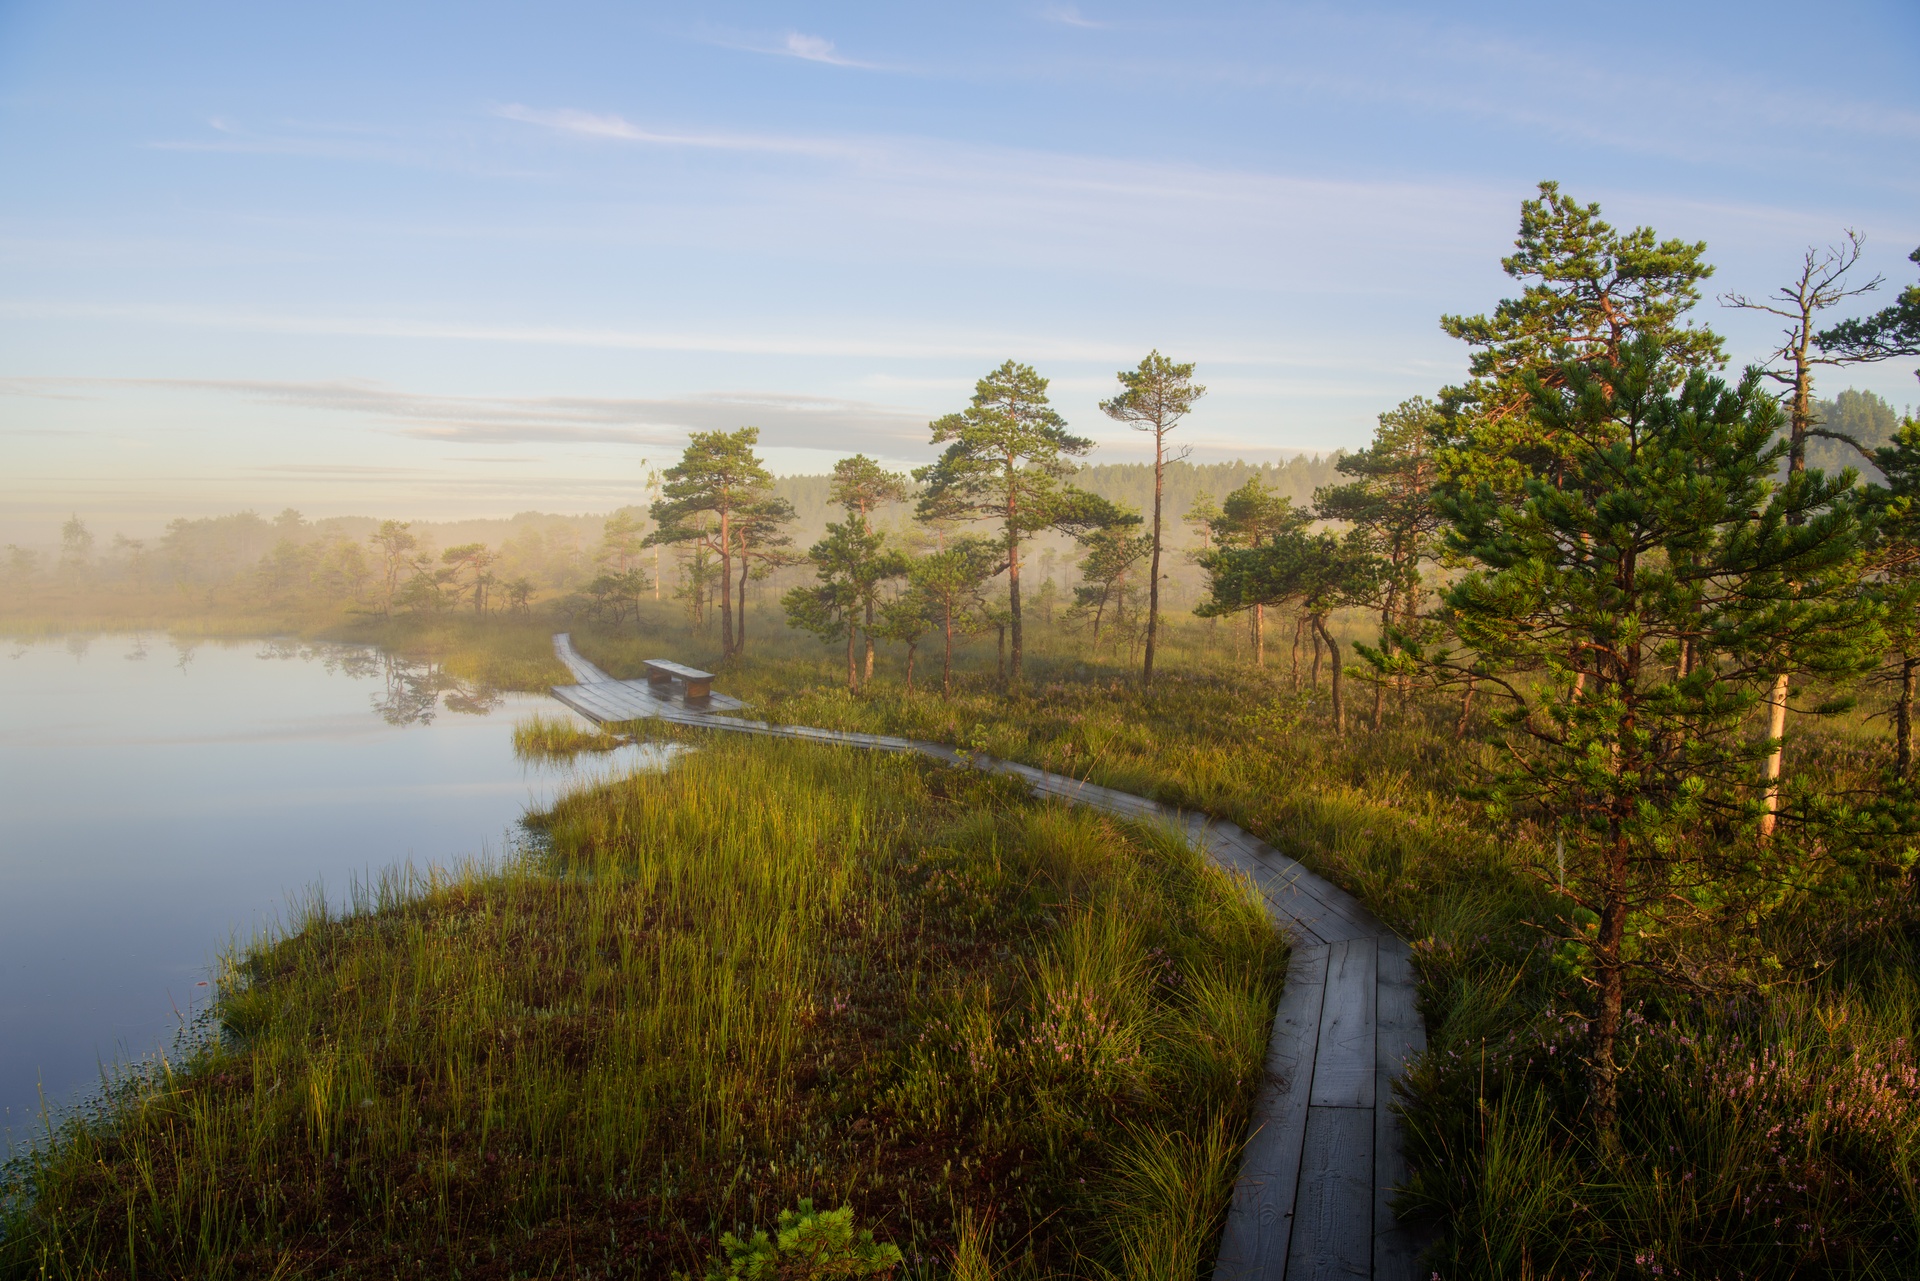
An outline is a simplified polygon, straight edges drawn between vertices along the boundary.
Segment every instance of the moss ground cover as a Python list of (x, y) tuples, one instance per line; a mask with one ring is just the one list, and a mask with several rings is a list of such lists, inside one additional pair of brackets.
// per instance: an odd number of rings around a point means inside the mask
[(1004, 780), (902, 759), (799, 744), (714, 740), (661, 774), (641, 774), (569, 797), (533, 822), (536, 838), (511, 866), (465, 869), (338, 916), (320, 910), (234, 960), (217, 1006), (222, 1035), (155, 1080), (127, 1083), (98, 1119), (79, 1120), (11, 1168), (0, 1276), (658, 1276), (704, 1270), (727, 1231), (744, 1238), (802, 1199), (854, 1208), (858, 1225), (901, 1247), (915, 1275), (1000, 1267), (1025, 1275), (1195, 1276), (1210, 1255), (1286, 958), (1260, 907), (1171, 835), (1033, 801)]

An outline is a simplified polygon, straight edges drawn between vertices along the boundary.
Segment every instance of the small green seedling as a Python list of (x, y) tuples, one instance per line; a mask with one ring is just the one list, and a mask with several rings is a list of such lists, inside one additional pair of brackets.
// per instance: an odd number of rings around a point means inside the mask
[(776, 1236), (770, 1240), (766, 1231), (755, 1231), (747, 1242), (727, 1232), (722, 1238), (725, 1260), (715, 1260), (708, 1270), (707, 1281), (821, 1281), (843, 1278), (879, 1278), (888, 1276), (902, 1261), (900, 1250), (892, 1244), (876, 1243), (870, 1231), (853, 1232), (851, 1206), (831, 1211), (815, 1211), (811, 1199), (801, 1198), (797, 1210), (780, 1211)]

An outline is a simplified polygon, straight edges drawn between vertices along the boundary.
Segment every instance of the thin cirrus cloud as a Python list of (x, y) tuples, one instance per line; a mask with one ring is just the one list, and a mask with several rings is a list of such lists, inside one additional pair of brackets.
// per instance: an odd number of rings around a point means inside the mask
[[(821, 169), (763, 176), (763, 201), (745, 202), (733, 216), (705, 214), (694, 234), (709, 238), (727, 229), (756, 245), (787, 244), (806, 254), (850, 245), (862, 260), (900, 248), (916, 258), (1035, 258), (1055, 267), (1067, 262), (1108, 263), (1112, 254), (1157, 242), (1187, 246), (1176, 274), (1217, 276), (1239, 288), (1272, 272), (1276, 255), (1287, 258), (1283, 274), (1291, 285), (1318, 274), (1345, 291), (1355, 286), (1337, 247), (1352, 244), (1351, 257), (1362, 257), (1360, 241), (1384, 241), (1411, 253), (1481, 246), (1488, 219), (1506, 220), (1512, 192), (1456, 179), (1396, 181), (1333, 178), (1148, 159), (1089, 155), (919, 137), (753, 134), (655, 127), (611, 113), (516, 104), (494, 109), (497, 116), (550, 131), (626, 145), (787, 154), (815, 158)], [(1286, 245), (1324, 245), (1326, 253), (1303, 256)], [(1141, 270), (1154, 271), (1159, 258), (1140, 254)], [(773, 223), (762, 217), (766, 209), (779, 210)]]
[(790, 32), (786, 37), (781, 50), (788, 56), (804, 60), (845, 67), (870, 68), (871, 64), (850, 59), (838, 53), (833, 42), (821, 37)]
[(112, 381), (118, 385), (219, 393), (266, 403), (346, 414), (377, 422), (396, 434), (423, 440), (460, 444), (589, 443), (676, 445), (688, 432), (758, 426), (763, 445), (806, 448), (828, 438), (843, 446), (892, 452), (925, 448), (927, 416), (906, 409), (832, 397), (780, 392), (715, 392), (674, 398), (506, 397), (424, 394), (363, 382), (145, 379)]
[(706, 43), (742, 52), (782, 57), (842, 68), (873, 71), (898, 71), (902, 68), (868, 60), (853, 58), (841, 52), (834, 41), (821, 36), (790, 30), (782, 36), (771, 40), (763, 36), (750, 36), (721, 33), (704, 37)]
[(1086, 29), (1104, 29), (1110, 24), (1094, 20), (1082, 14), (1077, 6), (1072, 4), (1049, 5), (1042, 9), (1040, 15), (1045, 20), (1056, 24)]
[(818, 138), (705, 131), (688, 132), (653, 129), (638, 125), (618, 115), (566, 108), (545, 109), (507, 103), (492, 109), (497, 117), (577, 136), (671, 147), (724, 151), (814, 155), (825, 157), (856, 158), (866, 151), (843, 140)]
[[(99, 305), (0, 299), (0, 316), (126, 320), (159, 325), (360, 338), (390, 338), (659, 352), (693, 352), (756, 356), (840, 357), (866, 360), (1003, 359), (1016, 350), (1026, 359), (1106, 362), (1138, 359), (1130, 344), (1005, 333), (927, 333), (918, 337), (869, 337), (856, 333), (724, 333), (498, 325), (344, 316), (322, 316), (162, 305)], [(1322, 364), (1316, 356), (1293, 356), (1250, 346), (1212, 349), (1206, 358), (1223, 362), (1267, 364)], [(85, 380), (17, 378), (0, 382), (0, 395), (49, 395), (48, 389), (73, 385)]]

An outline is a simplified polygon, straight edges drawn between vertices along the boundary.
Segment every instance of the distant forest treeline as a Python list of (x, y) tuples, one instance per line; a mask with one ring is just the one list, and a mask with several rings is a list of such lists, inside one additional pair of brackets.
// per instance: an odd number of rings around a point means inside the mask
[[(270, 518), (251, 510), (212, 518), (175, 519), (157, 539), (102, 536), (75, 518), (38, 545), (9, 545), (3, 574), (7, 609), (16, 612), (50, 604), (46, 593), (94, 589), (171, 594), (212, 602), (351, 607), (366, 600), (380, 569), (370, 538), (382, 521), (370, 515), (309, 520), (290, 509)], [(521, 513), (509, 518), (410, 522), (422, 556), (437, 556), (448, 549), (480, 543), (497, 556), (491, 572), (498, 582), (522, 582), (539, 600), (575, 593), (598, 574), (606, 521), (622, 513), (645, 524), (648, 495), (637, 491), (634, 502), (606, 514)], [(1165, 599), (1171, 609), (1188, 609), (1205, 594), (1204, 578), (1186, 555), (1196, 537), (1180, 520), (1204, 494), (1217, 501), (1256, 475), (1298, 507), (1309, 506), (1317, 489), (1340, 482), (1338, 454), (1298, 456), (1282, 462), (1171, 463), (1165, 475), (1169, 557)], [(1823, 425), (1873, 448), (1889, 441), (1900, 419), (1893, 406), (1874, 393), (1848, 390), (1818, 404)], [(778, 477), (774, 492), (794, 506), (794, 546), (811, 546), (839, 512), (829, 501), (829, 475)], [(1152, 500), (1150, 463), (1092, 463), (1076, 474), (1076, 484), (1104, 498), (1144, 511)], [(1061, 535), (1036, 538), (1032, 567), (1036, 582), (1052, 580), (1063, 592), (1077, 581), (1081, 549)], [(1844, 442), (1818, 437), (1808, 444), (1808, 465), (1832, 472), (1852, 466), (1876, 481), (1879, 474)], [(773, 572), (750, 588), (756, 599), (810, 577), (811, 568), (800, 566)], [(680, 586), (680, 566), (670, 551), (657, 558), (663, 596)], [(910, 506), (898, 505), (876, 514), (876, 526), (902, 531), (912, 524)]]
[[(365, 600), (381, 570), (371, 538), (383, 521), (370, 515), (307, 520), (291, 509), (269, 518), (251, 510), (218, 517), (173, 520), (159, 537), (143, 541), (116, 534), (103, 538), (76, 517), (38, 546), (8, 546), (6, 591), (13, 608), (30, 607), (37, 590), (90, 588), (240, 597), (262, 604), (350, 605)], [(479, 543), (498, 556), (491, 573), (498, 582), (524, 581), (541, 598), (576, 592), (598, 574), (606, 521), (622, 514), (646, 523), (647, 495), (636, 493), (634, 502), (608, 513), (566, 515), (526, 512), (508, 518), (409, 523), (422, 558)], [(1257, 474), (1279, 494), (1304, 507), (1318, 488), (1338, 482), (1337, 454), (1301, 456), (1282, 462), (1172, 463), (1166, 470), (1169, 546), (1184, 549), (1192, 537), (1179, 520), (1203, 494), (1217, 501)], [(840, 510), (829, 502), (827, 474), (778, 477), (774, 491), (794, 507), (793, 543), (803, 549), (817, 540)], [(1152, 501), (1152, 466), (1147, 463), (1104, 463), (1084, 467), (1075, 482), (1102, 497), (1144, 511)], [(1058, 535), (1035, 540), (1037, 578), (1055, 580), (1063, 590), (1075, 581), (1079, 553), (1070, 540)], [(1170, 562), (1169, 604), (1185, 608), (1203, 591), (1200, 573), (1184, 557)], [(754, 585), (755, 596), (811, 576), (810, 566), (779, 571)], [(911, 506), (897, 505), (877, 514), (876, 525), (903, 528), (911, 524)], [(678, 584), (678, 565), (671, 550), (659, 556), (660, 579), (668, 595)]]

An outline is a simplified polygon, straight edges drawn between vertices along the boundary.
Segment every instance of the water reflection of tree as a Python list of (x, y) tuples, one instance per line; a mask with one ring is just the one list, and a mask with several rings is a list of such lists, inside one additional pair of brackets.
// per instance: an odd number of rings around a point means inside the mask
[(323, 654), (324, 668), (329, 672), (338, 672), (354, 679), (371, 679), (381, 674), (381, 656), (378, 651), (360, 647), (336, 647)]
[(431, 724), (438, 709), (440, 692), (455, 684), (434, 662), (413, 660), (389, 654), (378, 654), (379, 674), (383, 680), (384, 692), (373, 697), (373, 708), (389, 725)]
[(505, 698), (501, 691), (457, 679), (444, 671), (437, 662), (410, 658), (373, 651), (362, 651), (362, 661), (342, 659), (342, 670), (351, 670), (368, 660), (383, 683), (383, 692), (373, 698), (373, 708), (390, 725), (430, 724), (441, 706), (452, 713), (484, 716), (498, 708)]
[(483, 716), (490, 714), (504, 702), (504, 692), (485, 686), (476, 686), (453, 681), (455, 688), (446, 694), (443, 703), (447, 710), (460, 714)]
[[(275, 638), (261, 641), (255, 657), (263, 660), (319, 662), (329, 674), (339, 673), (351, 679), (379, 681), (382, 690), (371, 698), (372, 709), (391, 726), (431, 724), (441, 707), (458, 714), (485, 716), (498, 709), (505, 699), (501, 691), (452, 677), (436, 661), (392, 654), (364, 646)], [(182, 651), (182, 666), (192, 653)]]

